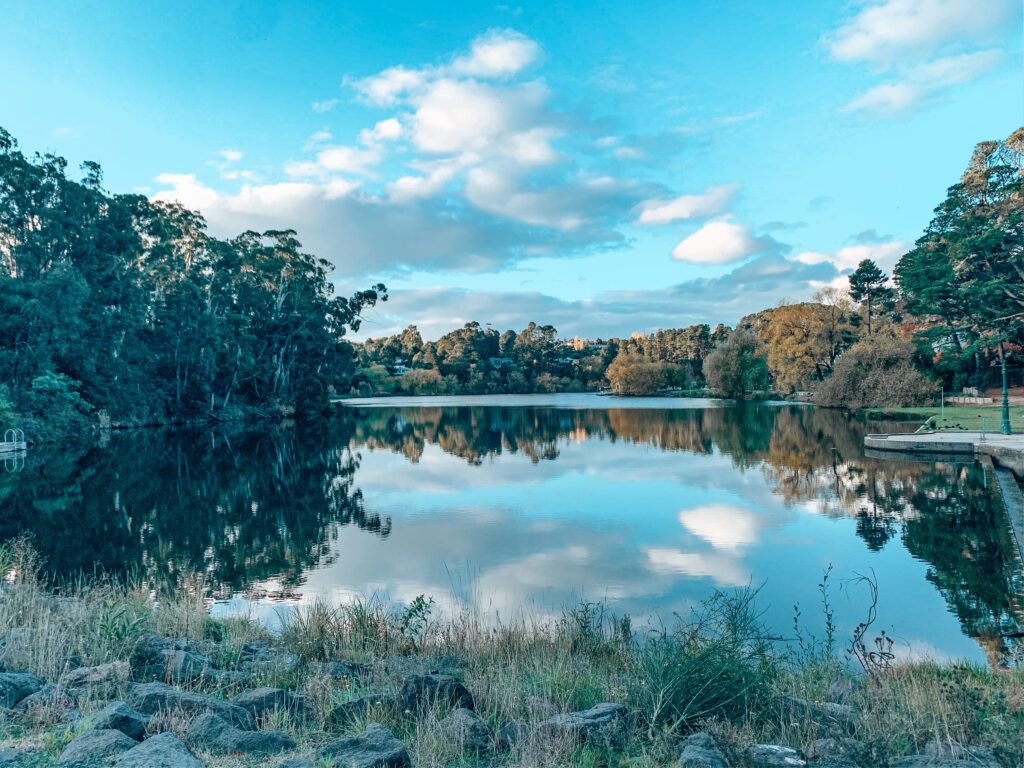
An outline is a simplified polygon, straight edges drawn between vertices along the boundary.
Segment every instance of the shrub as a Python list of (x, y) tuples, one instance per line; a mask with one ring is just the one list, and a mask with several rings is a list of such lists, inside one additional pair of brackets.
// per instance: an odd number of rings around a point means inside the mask
[(935, 394), (935, 384), (918, 372), (912, 362), (914, 347), (891, 332), (878, 332), (852, 345), (837, 361), (832, 376), (818, 387), (814, 396), (815, 403), (826, 406), (856, 409), (867, 407), (900, 407), (926, 404)]

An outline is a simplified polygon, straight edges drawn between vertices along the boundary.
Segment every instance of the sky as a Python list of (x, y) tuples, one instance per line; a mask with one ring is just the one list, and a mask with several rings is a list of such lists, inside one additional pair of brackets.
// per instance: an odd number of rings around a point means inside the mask
[(368, 312), (358, 338), (394, 333), (413, 323), (430, 339), (474, 320), (501, 330), (549, 322), (564, 336), (608, 337), (704, 322), (733, 324), (745, 314), (839, 284), (862, 258), (873, 258), (888, 272), (917, 237), (981, 140), (1004, 138), (1024, 123), (1021, 0), (730, 1), (481, 3), (453, 2), (305, 3), (121, 1), (28, 3), (0, 0), (0, 123), (29, 151), (56, 151), (74, 167), (86, 159), (102, 163), (106, 189), (179, 201), (204, 213), (212, 234), (229, 237), (248, 229), (294, 228), (306, 249), (333, 263), (332, 279), (341, 294), (384, 281), (391, 299)]

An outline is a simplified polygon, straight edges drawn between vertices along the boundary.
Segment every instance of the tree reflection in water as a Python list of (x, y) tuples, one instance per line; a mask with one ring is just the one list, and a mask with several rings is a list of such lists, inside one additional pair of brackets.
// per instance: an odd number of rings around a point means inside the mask
[(392, 450), (415, 464), (432, 445), (475, 466), (500, 455), (522, 455), (534, 462), (556, 461), (567, 442), (622, 441), (664, 451), (726, 455), (737, 469), (760, 469), (772, 490), (788, 504), (812, 505), (825, 515), (855, 519), (857, 535), (875, 552), (897, 537), (912, 555), (929, 565), (927, 578), (941, 592), (966, 634), (977, 639), (993, 659), (1006, 652), (1004, 635), (1020, 627), (1024, 576), (998, 492), (979, 466), (896, 461), (864, 457), (862, 446), (865, 433), (902, 426), (854, 423), (838, 411), (795, 406), (750, 406), (673, 410), (633, 408), (577, 409), (479, 406), (347, 409), (341, 417), (316, 426), (183, 432), (144, 430), (114, 435), (102, 444), (34, 447), (29, 466), (21, 474), (0, 476), (0, 540), (29, 530), (54, 573), (131, 570), (151, 579), (175, 579), (185, 571), (199, 571), (223, 591), (234, 591), (274, 577), (287, 592), (302, 584), (304, 570), (331, 562), (333, 540), (342, 526), (356, 526), (370, 536), (388, 537), (392, 520), (369, 512), (358, 483), (361, 450)]

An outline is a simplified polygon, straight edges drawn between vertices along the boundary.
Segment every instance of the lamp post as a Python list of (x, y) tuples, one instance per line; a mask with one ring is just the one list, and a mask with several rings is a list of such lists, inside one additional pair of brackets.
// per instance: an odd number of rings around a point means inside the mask
[(1011, 428), (1009, 416), (1009, 409), (1006, 364), (1010, 353), (1004, 352), (1001, 357), (1002, 389), (1002, 414), (1001, 433), (1005, 435), (1011, 434)]

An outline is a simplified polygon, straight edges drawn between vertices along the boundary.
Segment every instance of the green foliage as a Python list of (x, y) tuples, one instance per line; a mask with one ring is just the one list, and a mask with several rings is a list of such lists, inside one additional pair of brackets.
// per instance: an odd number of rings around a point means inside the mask
[(69, 179), (64, 159), (50, 154), (26, 158), (6, 131), (0, 133), (0, 282), (0, 384), (34, 436), (46, 439), (81, 429), (97, 409), (106, 412), (113, 424), (176, 420), (219, 419), (274, 412), (321, 413), (328, 404), (328, 389), (349, 390), (354, 367), (351, 347), (342, 340), (347, 330), (359, 328), (361, 311), (387, 298), (383, 284), (347, 297), (336, 297), (328, 277), (329, 263), (303, 252), (294, 231), (246, 232), (228, 241), (209, 236), (203, 217), (178, 205), (152, 202), (139, 195), (111, 195), (102, 190), (100, 166), (86, 162), (83, 182)]
[(705, 359), (703, 368), (708, 387), (713, 391), (726, 397), (737, 398), (768, 387), (768, 370), (762, 346), (753, 332), (739, 327), (718, 347)]

